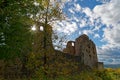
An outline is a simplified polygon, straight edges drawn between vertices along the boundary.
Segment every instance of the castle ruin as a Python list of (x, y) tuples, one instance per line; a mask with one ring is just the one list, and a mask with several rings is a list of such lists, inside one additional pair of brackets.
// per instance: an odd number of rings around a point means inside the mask
[(65, 53), (67, 53), (71, 55), (78, 56), (80, 57), (81, 64), (82, 63), (92, 68), (96, 68), (101, 69), (103, 68), (103, 63), (102, 62), (98, 62), (97, 54), (96, 47), (93, 41), (89, 39), (90, 38), (86, 35), (84, 34), (80, 36), (74, 41), (68, 41), (68, 42), (65, 49), (62, 51)]

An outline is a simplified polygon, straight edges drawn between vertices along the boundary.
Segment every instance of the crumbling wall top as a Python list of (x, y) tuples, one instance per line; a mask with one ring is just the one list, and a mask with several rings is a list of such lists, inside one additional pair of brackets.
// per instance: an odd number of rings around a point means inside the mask
[(81, 41), (85, 40), (83, 41), (88, 40), (89, 40), (89, 37), (85, 34), (82, 35), (77, 38), (76, 39), (77, 42)]
[(67, 43), (67, 47), (72, 46), (74, 46), (75, 42), (76, 41), (68, 41)]

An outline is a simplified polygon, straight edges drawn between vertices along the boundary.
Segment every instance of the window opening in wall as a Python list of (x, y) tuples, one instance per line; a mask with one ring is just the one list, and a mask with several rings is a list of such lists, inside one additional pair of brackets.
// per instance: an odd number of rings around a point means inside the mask
[(72, 46), (74, 46), (74, 43), (72, 41)]
[(90, 45), (87, 47), (90, 48)]
[(86, 52), (89, 53), (89, 51), (90, 50), (86, 49)]
[(40, 26), (40, 31), (43, 31), (44, 30), (43, 26)]
[(91, 55), (89, 55), (89, 56), (91, 60)]
[(90, 44), (87, 44), (88, 48), (90, 48)]

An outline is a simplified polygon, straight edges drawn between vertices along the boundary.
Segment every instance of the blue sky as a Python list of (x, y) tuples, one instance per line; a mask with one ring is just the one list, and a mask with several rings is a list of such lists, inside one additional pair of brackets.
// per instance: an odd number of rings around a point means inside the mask
[(67, 16), (66, 20), (64, 20), (53, 25), (57, 27), (54, 28), (54, 30), (61, 33), (61, 32), (67, 35), (67, 40), (74, 40), (82, 34), (87, 34), (90, 38), (91, 39), (95, 42), (97, 50), (99, 61), (103, 61), (105, 65), (106, 64), (120, 64), (120, 35), (119, 37), (120, 29), (120, 4), (120, 0), (66, 0), (65, 2), (64, 6), (63, 4), (62, 6), (64, 14), (68, 15)]

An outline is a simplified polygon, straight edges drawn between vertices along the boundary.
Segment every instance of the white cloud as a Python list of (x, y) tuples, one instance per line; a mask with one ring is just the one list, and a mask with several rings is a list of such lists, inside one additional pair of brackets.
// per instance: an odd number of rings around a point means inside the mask
[(101, 27), (102, 26), (94, 26), (96, 27), (92, 30), (95, 31), (99, 31)]
[(104, 64), (120, 64), (119, 62), (120, 60), (120, 55), (119, 51), (120, 49), (114, 49), (109, 47), (109, 44), (107, 47), (105, 46), (101, 48), (97, 47), (98, 54), (99, 60), (100, 61), (104, 62)]
[(81, 33), (88, 35), (89, 34), (93, 34), (92, 30), (83, 30), (83, 32)]
[(105, 28), (104, 31), (104, 40), (105, 40), (110, 44), (117, 44), (115, 45), (120, 44), (120, 38), (119, 34), (120, 30), (120, 25), (118, 25), (118, 26), (110, 28)]
[(100, 23), (100, 20), (96, 15), (90, 8), (86, 7), (85, 8), (81, 8), (81, 13), (84, 13), (85, 15), (86, 16), (79, 21), (81, 22), (80, 25), (81, 28), (87, 26), (91, 27), (92, 26), (98, 26), (98, 23)]
[(87, 8), (83, 8), (83, 12), (89, 17), (93, 17), (93, 14), (91, 10), (89, 9), (91, 8), (85, 7)]
[(98, 34), (94, 34), (94, 38), (100, 38), (100, 35)]
[(75, 11), (80, 12), (81, 10), (81, 6), (78, 4), (74, 4), (75, 9), (74, 7)]
[(111, 1), (110, 0), (95, 0), (103, 3), (107, 3)]
[(66, 26), (63, 31), (65, 33), (69, 34), (75, 32), (77, 29), (77, 24), (74, 22), (65, 22), (65, 26)]
[(86, 27), (87, 24), (88, 26), (87, 19), (86, 20), (85, 18), (80, 21), (80, 26), (81, 28)]
[(74, 10), (71, 8), (70, 8), (67, 10), (71, 13), (75, 14)]
[(80, 20), (76, 17), (74, 15), (73, 20), (75, 20), (76, 22), (80, 22)]
[(63, 22), (59, 22), (53, 25), (54, 26), (54, 30), (57, 30), (58, 32), (62, 32), (69, 35), (76, 31), (77, 30), (77, 26), (76, 22), (62, 21)]
[(120, 0), (111, 0), (110, 2), (105, 4), (96, 6), (93, 11), (94, 11), (95, 14), (99, 17), (101, 17), (102, 22), (108, 26), (111, 25), (115, 26), (113, 25), (117, 24), (120, 20), (120, 15), (119, 17), (120, 11), (120, 7), (119, 3), (120, 5)]
[[(93, 12), (97, 15), (95, 16), (100, 17), (103, 24), (107, 25), (108, 26), (104, 28), (103, 31), (103, 41), (106, 41), (107, 43), (107, 44), (102, 46), (102, 50), (104, 50), (102, 51), (106, 50), (110, 51), (112, 49), (116, 49), (116, 50), (120, 48), (120, 38), (119, 34), (120, 30), (120, 22), (119, 24), (120, 20), (120, 15), (119, 17), (120, 11), (120, 7), (119, 3), (120, 5), (120, 0), (111, 0), (110, 2), (105, 4), (96, 6), (93, 10)], [(105, 53), (107, 51), (103, 52)]]

